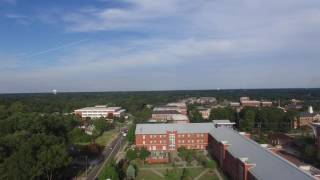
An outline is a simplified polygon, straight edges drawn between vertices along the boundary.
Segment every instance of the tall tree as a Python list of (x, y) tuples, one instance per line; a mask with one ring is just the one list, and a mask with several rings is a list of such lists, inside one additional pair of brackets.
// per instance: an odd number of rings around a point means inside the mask
[(109, 163), (105, 166), (104, 167), (99, 177), (99, 180), (107, 180), (105, 179), (119, 180), (119, 176), (116, 170), (116, 167), (114, 161), (113, 161)]
[(209, 117), (210, 120), (216, 120), (227, 119), (231, 121), (235, 121), (236, 119), (236, 111), (228, 107), (224, 107), (226, 108), (216, 108), (212, 109)]
[(246, 131), (250, 131), (254, 128), (255, 124), (255, 115), (256, 115), (254, 110), (250, 109), (244, 109), (243, 116), (240, 122), (240, 127), (241, 129)]

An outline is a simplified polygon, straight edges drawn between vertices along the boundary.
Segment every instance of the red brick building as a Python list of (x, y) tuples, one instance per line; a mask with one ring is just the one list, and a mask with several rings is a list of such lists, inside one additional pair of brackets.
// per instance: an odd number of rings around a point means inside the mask
[(311, 175), (301, 170), (289, 162), (250, 139), (244, 134), (227, 127), (223, 126), (216, 127), (213, 123), (190, 123), (186, 124), (138, 124), (136, 128), (136, 147), (145, 147), (151, 152), (151, 156), (147, 160), (149, 163), (168, 162), (168, 152), (172, 151), (176, 151), (179, 147), (183, 146), (189, 149), (205, 149), (218, 161), (220, 166), (222, 169), (230, 179), (239, 180), (254, 180), (258, 179), (267, 180), (297, 180), (314, 179)]

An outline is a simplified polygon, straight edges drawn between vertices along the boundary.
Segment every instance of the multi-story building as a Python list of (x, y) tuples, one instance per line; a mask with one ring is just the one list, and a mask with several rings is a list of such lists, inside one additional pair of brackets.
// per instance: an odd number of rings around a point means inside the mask
[(241, 106), (246, 107), (260, 107), (260, 101), (252, 100), (244, 100), (246, 101), (241, 101)]
[(250, 98), (248, 97), (240, 97), (240, 103), (242, 107), (270, 107), (274, 104), (270, 101), (264, 101), (250, 100)]
[(198, 107), (197, 108), (198, 112), (201, 114), (202, 118), (208, 120), (211, 112), (211, 109), (210, 108)]
[(264, 107), (270, 107), (274, 104), (270, 101), (261, 101), (261, 106)]
[(294, 124), (294, 128), (298, 128), (304, 126), (309, 126), (314, 122), (320, 121), (320, 113), (314, 112), (312, 107), (310, 106), (307, 112), (301, 112), (298, 117), (298, 118), (295, 119)]
[(108, 118), (113, 119), (113, 117), (120, 117), (124, 116), (125, 112), (125, 110), (120, 107), (110, 107), (99, 105), (92, 107), (87, 107), (80, 109), (74, 110), (74, 113), (82, 118), (90, 118), (94, 119), (95, 118), (99, 118), (103, 117), (104, 118)]
[(206, 149), (218, 162), (223, 171), (232, 179), (237, 180), (255, 180), (259, 179), (264, 180), (290, 180), (309, 180), (314, 179), (313, 177), (279, 156), (255, 142), (242, 133), (240, 133), (230, 128), (223, 126), (216, 127), (213, 123), (189, 123), (187, 124), (138, 124), (136, 127), (136, 141), (135, 143), (137, 148), (145, 147), (151, 152), (151, 156), (146, 160), (150, 163), (159, 163), (168, 162), (168, 152), (175, 151), (180, 147), (184, 147), (188, 149), (202, 150)]
[(170, 103), (170, 104), (163, 106), (158, 106), (153, 109), (154, 112), (159, 111), (177, 111), (181, 114), (187, 115), (187, 107), (185, 106), (178, 106)]
[(201, 104), (208, 104), (206, 105), (210, 104), (214, 104), (217, 103), (217, 99), (214, 97), (199, 97), (196, 101), (196, 103)]
[(137, 147), (146, 147), (151, 153), (151, 157), (147, 160), (149, 163), (168, 162), (169, 160), (166, 154), (170, 151), (176, 151), (180, 147), (184, 147), (188, 149), (206, 149), (208, 142), (208, 132), (213, 124), (211, 123), (188, 123), (184, 124), (138, 124), (136, 127), (136, 136), (135, 143)]
[(181, 115), (181, 113), (175, 110), (154, 110), (152, 114), (152, 120), (155, 120), (159, 122), (167, 122), (168, 120), (172, 120), (172, 117), (175, 115)]

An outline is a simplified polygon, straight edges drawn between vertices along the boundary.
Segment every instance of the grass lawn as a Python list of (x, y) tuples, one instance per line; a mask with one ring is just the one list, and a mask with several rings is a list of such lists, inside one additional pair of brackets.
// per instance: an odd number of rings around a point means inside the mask
[[(199, 174), (205, 170), (205, 168), (185, 168), (188, 169), (189, 172), (191, 177), (194, 178), (198, 176)], [(156, 171), (160, 172), (165, 175), (167, 171), (166, 169), (160, 169)], [(182, 175), (183, 169), (184, 168), (178, 168), (178, 172), (177, 173), (181, 175)]]
[(203, 175), (199, 180), (219, 180), (219, 179), (216, 174), (212, 171), (209, 171)]
[(141, 170), (138, 172), (138, 176), (135, 178), (138, 180), (163, 180), (163, 178), (161, 177), (149, 170)]
[(102, 145), (100, 146), (105, 146), (115, 138), (116, 138), (118, 131), (115, 129), (111, 129), (113, 130), (106, 131), (100, 136), (95, 140), (97, 144)]

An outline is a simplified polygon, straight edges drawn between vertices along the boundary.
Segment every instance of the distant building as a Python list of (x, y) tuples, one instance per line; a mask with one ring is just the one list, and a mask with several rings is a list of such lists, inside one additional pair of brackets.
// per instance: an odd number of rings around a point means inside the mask
[(264, 107), (272, 107), (273, 103), (270, 101), (261, 101), (261, 106)]
[(221, 127), (233, 128), (236, 123), (232, 122), (229, 120), (214, 120), (212, 121), (214, 125), (216, 128)]
[(155, 110), (152, 112), (152, 116), (151, 119), (154, 120), (158, 121), (159, 122), (168, 122), (166, 121), (171, 120), (173, 115), (177, 115), (181, 114), (181, 113), (175, 110)]
[(203, 119), (209, 119), (210, 114), (211, 110), (210, 108), (198, 107), (197, 108), (198, 112), (200, 113)]
[(294, 122), (294, 128), (298, 128), (302, 126), (309, 126), (314, 122), (320, 121), (320, 113), (314, 112), (312, 107), (310, 106), (307, 112), (301, 112), (298, 117)]
[(196, 103), (201, 104), (215, 104), (217, 101), (218, 100), (214, 97), (199, 97), (201, 98), (197, 98)]
[(190, 122), (188, 116), (183, 114), (175, 114), (170, 117), (172, 119), (168, 119), (167, 122), (168, 123), (188, 123)]
[(246, 101), (241, 101), (241, 106), (246, 107), (260, 107), (260, 101), (252, 100), (244, 100)]
[(103, 117), (104, 118), (108, 118), (113, 119), (113, 117), (120, 117), (124, 116), (125, 112), (125, 109), (123, 109), (120, 107), (109, 107), (102, 105), (98, 105), (93, 107), (88, 107), (80, 109), (74, 110), (74, 113), (82, 118), (90, 118), (94, 119), (95, 118), (99, 118)]
[(184, 147), (187, 149), (202, 150), (206, 150), (217, 160), (220, 167), (228, 176), (230, 179), (237, 180), (312, 180), (315, 178), (309, 174), (308, 174), (266, 148), (250, 139), (245, 135), (225, 126), (217, 127), (212, 123), (189, 123), (185, 124), (137, 124), (135, 134), (135, 144), (137, 148), (146, 147), (152, 154), (145, 160), (150, 163), (162, 163), (169, 162), (168, 152), (177, 151), (179, 147)]
[(155, 112), (156, 111), (169, 111), (174, 110), (172, 111), (177, 111), (181, 114), (187, 115), (187, 107), (185, 103), (170, 103), (164, 106), (160, 106), (154, 107), (153, 111)]
[(230, 102), (230, 106), (236, 108), (240, 107), (240, 103), (238, 102)]
[(285, 105), (285, 107), (284, 107), (286, 111), (291, 110), (301, 110), (303, 107), (303, 105), (299, 104), (287, 104), (289, 105)]

